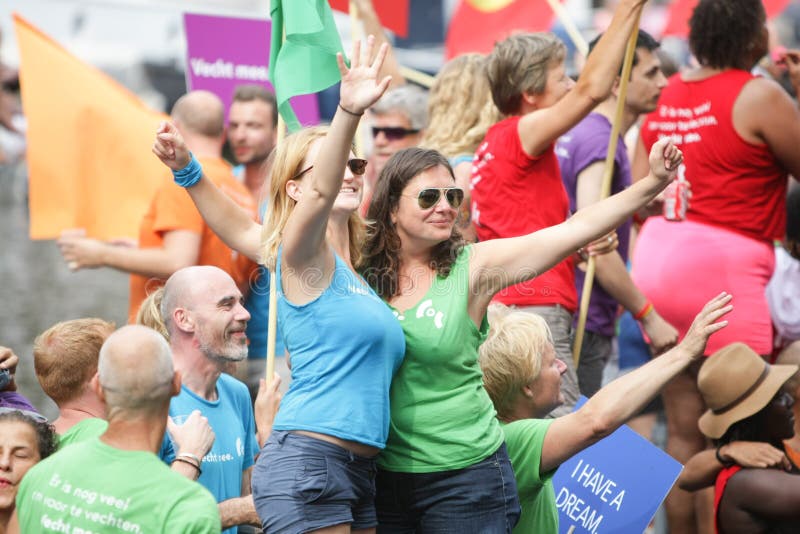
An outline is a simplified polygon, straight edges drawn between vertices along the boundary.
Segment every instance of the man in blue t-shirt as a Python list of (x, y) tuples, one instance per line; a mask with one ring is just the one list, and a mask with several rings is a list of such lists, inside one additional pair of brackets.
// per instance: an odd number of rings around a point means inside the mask
[[(617, 229), (619, 243), (617, 252), (595, 256), (597, 282), (593, 287), (577, 375), (581, 394), (590, 397), (600, 389), (604, 367), (611, 354), (617, 314), (618, 303), (637, 317), (649, 337), (654, 353), (660, 353), (677, 342), (677, 330), (663, 319), (633, 283), (626, 269), (630, 231), (630, 220)], [(618, 100), (619, 79), (609, 98), (599, 104), (594, 111), (557, 141), (556, 149), (563, 181), (569, 197), (572, 212), (599, 201), (607, 151)], [(640, 29), (625, 102), (620, 134), (615, 155), (611, 194), (621, 191), (631, 184), (631, 167), (622, 136), (637, 120), (640, 114), (655, 110), (660, 95), (667, 82), (661, 69), (661, 62), (656, 52), (660, 44), (648, 34)], [(585, 271), (577, 267), (575, 281), (578, 292), (582, 291)], [(599, 37), (590, 46), (590, 53), (597, 41)]]
[[(260, 525), (250, 494), (250, 476), (257, 451), (256, 429), (250, 396), (244, 384), (224, 373), (247, 356), (247, 340), (245, 332), (250, 315), (243, 305), (244, 299), (232, 278), (222, 270), (211, 266), (194, 266), (179, 270), (170, 277), (165, 286), (161, 309), (163, 319), (169, 333), (175, 366), (182, 376), (181, 393), (171, 400), (169, 414), (179, 425), (197, 409), (206, 417), (215, 435), (213, 446), (201, 460), (199, 482), (217, 498), (223, 528), (233, 534), (235, 525), (248, 524)], [(170, 460), (169, 453), (162, 449), (162, 458)]]

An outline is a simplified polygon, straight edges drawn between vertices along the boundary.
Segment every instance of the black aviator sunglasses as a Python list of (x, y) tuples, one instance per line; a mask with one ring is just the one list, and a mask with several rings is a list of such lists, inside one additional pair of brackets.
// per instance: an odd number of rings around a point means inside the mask
[[(364, 175), (366, 171), (366, 167), (368, 163), (367, 159), (356, 158), (352, 158), (347, 161), (347, 165), (353, 175), (358, 176)], [(303, 176), (306, 173), (313, 169), (314, 165), (310, 165), (310, 166), (304, 169), (294, 176), (293, 175), (292, 180), (296, 180)]]
[(377, 138), (380, 133), (383, 133), (388, 141), (393, 141), (401, 139), (409, 135), (420, 133), (420, 129), (408, 129), (401, 127), (372, 127), (372, 132), (373, 138)]

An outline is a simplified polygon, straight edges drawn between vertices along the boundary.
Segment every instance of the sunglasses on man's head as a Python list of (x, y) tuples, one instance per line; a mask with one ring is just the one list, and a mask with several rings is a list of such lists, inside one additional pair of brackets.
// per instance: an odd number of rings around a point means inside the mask
[(420, 133), (420, 129), (408, 129), (401, 127), (372, 127), (372, 132), (373, 138), (377, 138), (380, 133), (383, 133), (387, 140), (392, 141), (401, 139), (409, 135)]
[[(364, 175), (366, 171), (366, 167), (369, 162), (365, 159), (357, 158), (352, 158), (347, 161), (347, 165), (353, 175), (358, 176)], [(298, 173), (291, 180), (296, 180), (303, 176), (306, 173), (313, 169), (313, 164)]]
[(448, 203), (452, 208), (457, 209), (462, 203), (464, 199), (464, 193), (463, 189), (455, 187), (449, 188), (426, 188), (421, 190), (416, 196), (412, 195), (402, 195), (418, 199), (417, 200), (420, 208), (424, 209), (428, 209), (436, 205), (439, 201), (443, 193)]

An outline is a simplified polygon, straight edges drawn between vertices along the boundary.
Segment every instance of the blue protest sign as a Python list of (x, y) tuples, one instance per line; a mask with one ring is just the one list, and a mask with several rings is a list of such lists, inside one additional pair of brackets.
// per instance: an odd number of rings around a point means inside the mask
[[(609, 436), (574, 456), (560, 466), (553, 479), (557, 507), (559, 512), (559, 533), (624, 534), (640, 534), (645, 530), (683, 468), (681, 464), (624, 425)], [(583, 397), (577, 406), (586, 401)]]

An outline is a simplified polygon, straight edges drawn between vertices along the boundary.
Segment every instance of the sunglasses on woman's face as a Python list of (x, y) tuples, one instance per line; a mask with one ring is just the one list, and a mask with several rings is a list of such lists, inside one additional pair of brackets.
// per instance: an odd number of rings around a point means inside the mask
[(421, 209), (429, 209), (437, 204), (440, 200), (443, 193), (448, 203), (453, 209), (457, 209), (463, 201), (464, 197), (464, 193), (463, 189), (454, 187), (448, 188), (426, 188), (421, 190), (416, 196), (412, 195), (402, 195), (417, 199), (418, 204)]
[[(364, 175), (366, 171), (366, 167), (368, 163), (367, 159), (356, 158), (352, 158), (347, 161), (347, 166), (350, 170), (353, 175), (358, 176)], [(310, 166), (301, 171), (292, 178), (292, 180), (296, 180), (303, 176), (306, 173), (313, 169), (314, 165), (310, 165)]]
[(372, 127), (372, 132), (373, 138), (377, 138), (380, 133), (383, 133), (385, 137), (388, 141), (394, 141), (402, 139), (408, 135), (420, 133), (420, 129), (408, 129), (401, 127)]

